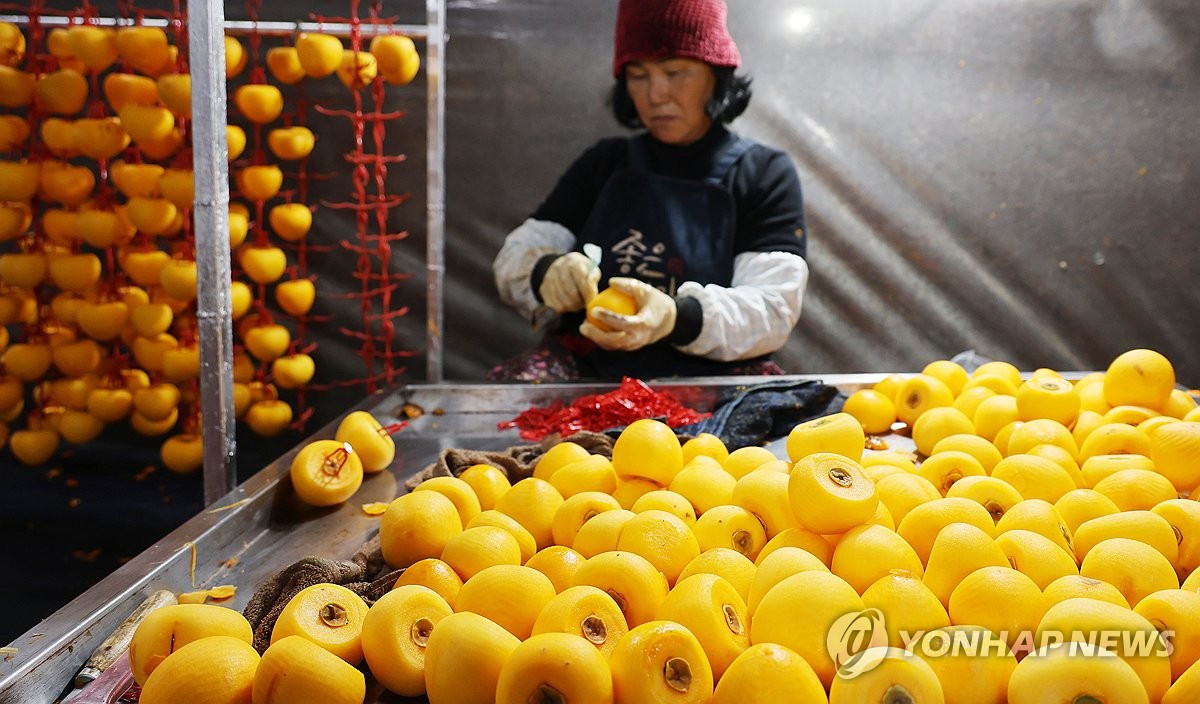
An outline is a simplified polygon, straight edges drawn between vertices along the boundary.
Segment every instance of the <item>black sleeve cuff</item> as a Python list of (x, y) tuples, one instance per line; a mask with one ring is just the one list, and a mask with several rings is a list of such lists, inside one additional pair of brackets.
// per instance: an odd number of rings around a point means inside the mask
[(668, 339), (671, 345), (681, 346), (691, 343), (699, 336), (702, 328), (702, 318), (703, 312), (701, 304), (698, 300), (692, 297), (675, 297), (677, 309), (675, 327)]
[(533, 293), (536, 299), (539, 303), (543, 303), (540, 293), (540, 287), (548, 270), (551, 265), (562, 254), (549, 254), (541, 257), (537, 261), (531, 272), (530, 279), (530, 285)]

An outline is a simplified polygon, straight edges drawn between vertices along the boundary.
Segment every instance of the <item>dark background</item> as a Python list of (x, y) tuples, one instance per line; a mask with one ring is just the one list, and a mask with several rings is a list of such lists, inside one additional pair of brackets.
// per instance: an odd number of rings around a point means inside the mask
[[(911, 371), (966, 349), (1031, 368), (1100, 369), (1126, 348), (1153, 347), (1173, 360), (1183, 384), (1200, 385), (1199, 303), (1194, 293), (1200, 225), (1200, 5), (1190, 0), (1063, 0), (1052, 3), (945, 2), (914, 0), (731, 0), (730, 27), (756, 91), (750, 108), (733, 128), (789, 152), (805, 186), (812, 276), (801, 322), (777, 359), (796, 373)], [(447, 4), (445, 375), (450, 380), (478, 380), (495, 363), (533, 344), (538, 334), (497, 300), (489, 267), (506, 234), (532, 211), (574, 157), (599, 137), (621, 133), (605, 109), (617, 0), (453, 0)], [(0, 495), (1, 594), (21, 606), (0, 622), (0, 642), (8, 642), (202, 508), (199, 478), (145, 470), (157, 462), (157, 444), (113, 428), (95, 444), (71, 450), (45, 468), (21, 468), (6, 451), (0, 463), (7, 490)], [(425, 72), (411, 86), (388, 90), (386, 108), (409, 111), (388, 129), (387, 151), (409, 157), (389, 170), (389, 190), (413, 195), (392, 213), (391, 228), (411, 233), (394, 247), (390, 270), (409, 275), (395, 295), (411, 311), (397, 320), (396, 346), (417, 356), (395, 359), (399, 382), (425, 379)], [(334, 385), (367, 375), (345, 330), (359, 326), (358, 302), (338, 297), (353, 290), (354, 255), (335, 244), (356, 230), (346, 212), (319, 208), (309, 242), (332, 247), (311, 262), (321, 293), (314, 313), (330, 319), (311, 328), (320, 385)], [(239, 426), (239, 473), (244, 479), (369, 393), (366, 384), (351, 384), (308, 396), (315, 414), (305, 430), (263, 441)], [(314, 184), (314, 199), (344, 200), (351, 191), (343, 155), (352, 139), (344, 120), (308, 113), (319, 138), (310, 167), (334, 177)], [(261, 19), (307, 20), (313, 11), (344, 17), (348, 2), (267, 3), (259, 10)], [(306, 98), (345, 108), (348, 94), (334, 78), (305, 83)], [(423, 22), (423, 2), (383, 2), (382, 14), (409, 23)], [(226, 3), (227, 18), (246, 19), (247, 5)]]

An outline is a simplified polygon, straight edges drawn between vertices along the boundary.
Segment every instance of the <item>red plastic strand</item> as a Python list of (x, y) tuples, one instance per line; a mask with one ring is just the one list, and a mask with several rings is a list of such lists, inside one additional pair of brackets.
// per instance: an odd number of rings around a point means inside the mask
[(683, 405), (668, 392), (655, 390), (641, 380), (625, 377), (618, 388), (606, 393), (581, 396), (566, 404), (557, 400), (546, 406), (529, 408), (513, 419), (496, 424), (499, 430), (518, 428), (522, 439), (538, 441), (553, 433), (564, 437), (582, 430), (597, 432), (610, 428), (621, 427), (643, 418), (659, 418), (673, 428), (697, 422), (712, 415), (696, 411)]

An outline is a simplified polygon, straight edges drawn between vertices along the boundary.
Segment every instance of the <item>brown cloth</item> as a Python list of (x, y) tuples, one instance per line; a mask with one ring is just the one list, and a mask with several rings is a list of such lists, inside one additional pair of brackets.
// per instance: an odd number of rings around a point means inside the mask
[(561, 439), (556, 436), (550, 436), (538, 443), (512, 446), (502, 451), (481, 451), (452, 448), (442, 451), (436, 461), (406, 481), (405, 486), (410, 491), (426, 479), (439, 476), (457, 476), (471, 466), (478, 464), (488, 464), (506, 472), (510, 482), (514, 483), (531, 476), (538, 460), (547, 450), (560, 442), (572, 442), (579, 445), (591, 453), (611, 458), (614, 440), (606, 434), (582, 431)]
[[(271, 633), (280, 613), (289, 601), (302, 590), (315, 584), (330, 583), (344, 586), (362, 597), (369, 606), (389, 591), (404, 570), (392, 570), (384, 563), (377, 533), (347, 560), (336, 560), (312, 556), (304, 558), (274, 574), (256, 590), (243, 612), (253, 630), (253, 645), (260, 654), (270, 645)], [(456, 476), (474, 464), (488, 464), (505, 471), (510, 481), (515, 482), (530, 477), (537, 461), (545, 451), (559, 442), (557, 438), (547, 438), (540, 443), (513, 446), (501, 451), (489, 452), (450, 448), (441, 452), (436, 460), (405, 482), (409, 492), (422, 481), (434, 476)], [(590, 452), (611, 458), (613, 439), (606, 435), (590, 432), (580, 432), (563, 439), (582, 446)]]

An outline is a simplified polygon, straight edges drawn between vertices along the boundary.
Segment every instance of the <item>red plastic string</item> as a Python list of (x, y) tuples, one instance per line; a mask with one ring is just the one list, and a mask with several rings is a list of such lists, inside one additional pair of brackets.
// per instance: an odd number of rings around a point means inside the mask
[(712, 415), (696, 411), (683, 405), (668, 392), (656, 391), (641, 380), (625, 377), (618, 388), (607, 393), (581, 396), (566, 404), (557, 400), (546, 406), (527, 409), (513, 419), (496, 424), (499, 430), (518, 428), (522, 439), (538, 441), (554, 433), (564, 437), (583, 430), (598, 432), (610, 428), (625, 426), (641, 418), (659, 418), (673, 428), (697, 422)]
[[(350, 201), (321, 203), (330, 210), (349, 210), (353, 212), (356, 226), (356, 238), (341, 240), (342, 247), (357, 256), (353, 277), (359, 281), (358, 291), (348, 296), (359, 300), (361, 330), (342, 328), (341, 333), (360, 341), (359, 355), (367, 371), (363, 378), (338, 382), (339, 387), (364, 383), (368, 392), (376, 392), (382, 384), (390, 384), (407, 369), (397, 365), (398, 360), (413, 356), (417, 352), (394, 348), (395, 319), (410, 312), (408, 306), (394, 306), (392, 293), (412, 274), (391, 272), (391, 243), (406, 238), (408, 232), (389, 232), (388, 223), (390, 210), (408, 200), (408, 194), (388, 194), (386, 184), (387, 164), (405, 161), (404, 155), (386, 155), (384, 144), (387, 123), (404, 117), (403, 111), (384, 111), (385, 98), (382, 78), (377, 76), (370, 87), (371, 109), (365, 111), (362, 88), (351, 89), (354, 110), (338, 110), (315, 106), (322, 114), (343, 117), (351, 122), (355, 148), (343, 157), (352, 167), (352, 192)], [(317, 22), (345, 22), (351, 26), (350, 49), (359, 52), (363, 49), (359, 0), (351, 0), (349, 18), (312, 17)], [(377, 2), (370, 5), (367, 22), (375, 26), (390, 26), (391, 20), (380, 20)], [(368, 122), (370, 126), (370, 152), (366, 140)]]

